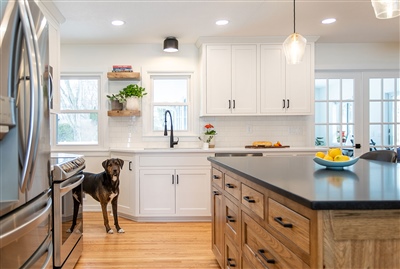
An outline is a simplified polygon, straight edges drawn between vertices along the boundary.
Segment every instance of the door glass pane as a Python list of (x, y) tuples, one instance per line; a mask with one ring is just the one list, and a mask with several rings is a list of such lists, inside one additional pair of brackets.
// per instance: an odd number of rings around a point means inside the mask
[(394, 139), (394, 125), (390, 124), (392, 125), (387, 124), (389, 125), (383, 125), (383, 144), (384, 146), (388, 146), (393, 145)]
[(342, 100), (354, 100), (354, 80), (352, 79), (343, 79), (342, 82)]
[(383, 122), (394, 122), (394, 102), (383, 102)]
[(327, 122), (326, 107), (327, 106), (326, 102), (316, 102), (315, 105), (315, 123), (325, 123)]
[(327, 80), (325, 79), (316, 79), (315, 82), (315, 100), (326, 100), (327, 98), (327, 86), (326, 84)]
[(340, 111), (341, 107), (339, 102), (329, 102), (329, 123), (339, 123), (340, 121)]
[(384, 97), (383, 99), (387, 100), (391, 100), (395, 99), (395, 88), (394, 90), (395, 83), (394, 85), (395, 80), (392, 78), (388, 79), (383, 79), (383, 89)]
[(339, 100), (340, 98), (340, 80), (338, 79), (330, 79), (329, 82), (329, 100)]
[(355, 103), (351, 102), (346, 102), (342, 103), (342, 123), (352, 123), (354, 122), (353, 117), (354, 113), (353, 112), (354, 107), (353, 104)]
[(370, 79), (369, 88), (369, 99), (372, 100), (378, 100), (382, 99), (381, 92), (381, 79)]
[(381, 103), (379, 102), (370, 102), (369, 108), (369, 112), (370, 116), (369, 115), (370, 122), (381, 122)]
[(316, 135), (315, 144), (317, 146), (325, 146), (326, 144), (327, 134), (326, 130), (326, 126), (324, 125), (316, 125), (315, 128), (315, 137)]
[(330, 125), (329, 128), (329, 143), (328, 145), (333, 147), (334, 146), (338, 146), (340, 143), (340, 139), (341, 135), (340, 126), (338, 125)]
[(372, 144), (371, 147), (374, 144), (380, 146), (378, 145), (382, 145), (382, 138), (381, 125), (375, 124), (377, 125), (370, 124), (370, 143)]

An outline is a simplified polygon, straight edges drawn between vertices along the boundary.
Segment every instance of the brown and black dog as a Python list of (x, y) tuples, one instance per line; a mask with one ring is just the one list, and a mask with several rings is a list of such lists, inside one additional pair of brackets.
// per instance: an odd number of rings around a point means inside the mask
[[(107, 206), (110, 201), (111, 204), (115, 227), (118, 233), (124, 233), (124, 230), (119, 226), (117, 209), (119, 192), (119, 175), (125, 161), (115, 158), (105, 160), (102, 164), (104, 171), (100, 173), (96, 174), (84, 172), (83, 191), (84, 192), (92, 196), (96, 201), (100, 202), (103, 215), (104, 224), (107, 233), (112, 234), (113, 231), (110, 227), (107, 212)], [(74, 202), (74, 211), (73, 222), (70, 231), (74, 229), (80, 204), (82, 204), (82, 196), (80, 187), (73, 190)]]

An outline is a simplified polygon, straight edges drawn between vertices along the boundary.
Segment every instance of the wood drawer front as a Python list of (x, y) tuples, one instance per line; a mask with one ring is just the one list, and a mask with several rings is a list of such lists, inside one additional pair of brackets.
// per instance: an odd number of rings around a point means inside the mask
[[(294, 211), (270, 198), (268, 200), (268, 221), (269, 225), (273, 227), (277, 230), (284, 236), (290, 240), (308, 254), (310, 254), (310, 220), (306, 218)], [(284, 227), (284, 225), (287, 226), (289, 227)]]
[(261, 193), (251, 188), (244, 184), (242, 184), (242, 196), (241, 200), (242, 204), (249, 208), (250, 209), (256, 214), (263, 219), (264, 219), (264, 195)]
[(225, 198), (224, 200), (225, 204), (225, 234), (228, 234), (234, 242), (235, 242), (238, 246), (240, 242), (239, 233), (240, 226), (239, 215), (239, 209), (237, 205), (236, 205), (226, 197)]
[(212, 184), (214, 184), (220, 187), (221, 189), (223, 186), (223, 173), (220, 171), (214, 168), (212, 168), (212, 174), (211, 178)]
[(239, 253), (233, 242), (226, 236), (225, 237), (225, 265), (227, 266), (222, 268), (239, 268), (240, 262), (240, 258)]
[(255, 268), (270, 268), (268, 269), (277, 268), (311, 268), (291, 251), (287, 248), (278, 240), (258, 224), (258, 223), (245, 213), (242, 213), (242, 223), (243, 245), (242, 251), (243, 255), (251, 261), (251, 263), (255, 265)]
[(238, 200), (240, 199), (240, 193), (241, 195), (240, 186), (240, 182), (226, 174), (225, 175), (225, 182), (224, 187), (225, 191), (229, 193)]

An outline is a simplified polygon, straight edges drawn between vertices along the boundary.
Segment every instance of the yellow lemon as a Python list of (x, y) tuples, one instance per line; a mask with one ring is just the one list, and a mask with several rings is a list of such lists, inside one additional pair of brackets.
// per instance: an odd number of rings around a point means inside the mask
[(334, 159), (335, 162), (341, 162), (348, 161), (350, 158), (348, 156), (342, 155), (336, 155)]
[(335, 158), (335, 156), (343, 154), (342, 153), (342, 152), (340, 148), (332, 148), (328, 150), (328, 155), (332, 157), (333, 158)]
[(333, 161), (333, 158), (329, 155), (328, 154), (326, 155), (325, 156), (323, 159), (329, 161)]
[(325, 153), (323, 152), (317, 152), (315, 155), (315, 156), (323, 159), (325, 157)]

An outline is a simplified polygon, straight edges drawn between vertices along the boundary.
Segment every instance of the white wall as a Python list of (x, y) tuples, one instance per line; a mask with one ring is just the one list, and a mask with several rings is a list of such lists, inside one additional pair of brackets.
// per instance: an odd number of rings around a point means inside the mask
[[(163, 52), (161, 43), (159, 44), (133, 44), (111, 45), (78, 45), (66, 44), (61, 46), (61, 72), (101, 72), (104, 79), (102, 101), (105, 116), (107, 108), (105, 97), (107, 90), (106, 72), (111, 71), (112, 64), (131, 64), (135, 70), (162, 71), (194, 71), (196, 82), (195, 96), (199, 96), (199, 81), (198, 50), (195, 45), (181, 44), (179, 52), (171, 54)], [(217, 147), (242, 147), (256, 140), (267, 140), (274, 141), (278, 140), (285, 145), (296, 146), (313, 146), (313, 116), (261, 116), (259, 117), (208, 117), (200, 118), (196, 117), (199, 133), (200, 134), (205, 123), (213, 123), (218, 133), (216, 140)], [(399, 44), (317, 44), (315, 57), (317, 70), (328, 69), (399, 69)], [(108, 122), (105, 134), (107, 142), (105, 146), (122, 148), (129, 147), (162, 147), (168, 145), (168, 138), (164, 137), (152, 139), (142, 137), (142, 123), (143, 117), (126, 118), (108, 117), (104, 116), (102, 119)], [(184, 146), (197, 146), (199, 142), (196, 137), (182, 139), (179, 145)], [(143, 87), (149, 87), (144, 80)]]

